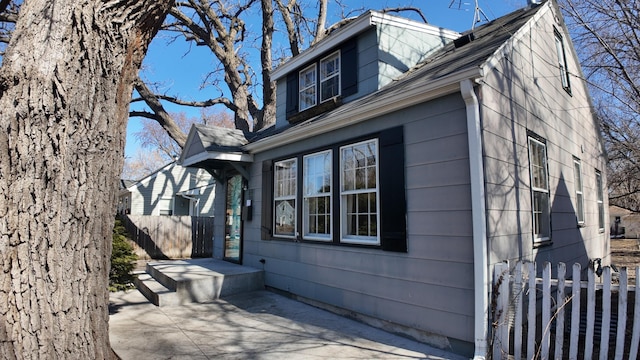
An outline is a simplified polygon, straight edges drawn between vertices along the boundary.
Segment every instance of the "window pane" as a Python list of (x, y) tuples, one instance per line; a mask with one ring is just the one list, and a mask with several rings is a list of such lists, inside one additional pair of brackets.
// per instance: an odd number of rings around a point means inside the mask
[(604, 206), (603, 189), (602, 178), (601, 174), (598, 170), (596, 173), (596, 186), (597, 196), (598, 218), (598, 226), (600, 230), (604, 230)]
[(325, 59), (321, 60), (320, 65), (320, 83), (321, 101), (327, 100), (340, 94), (340, 57), (338, 52)]
[(316, 69), (314, 65), (313, 65), (299, 72), (299, 106), (301, 111), (316, 105)]
[(319, 239), (330, 239), (331, 199), (331, 186), (332, 154), (331, 150), (319, 153), (305, 156), (304, 159), (303, 177), (304, 185), (304, 200), (303, 217), (304, 235), (306, 238)]
[(532, 219), (533, 223), (532, 230), (535, 241), (549, 240), (551, 231), (550, 224), (550, 212), (547, 163), (546, 145), (543, 143), (531, 137), (530, 136), (529, 141), (530, 171), (531, 181), (532, 211)]
[(574, 179), (576, 198), (576, 216), (578, 223), (584, 223), (584, 207), (583, 190), (581, 170), (581, 163), (578, 159), (574, 159)]

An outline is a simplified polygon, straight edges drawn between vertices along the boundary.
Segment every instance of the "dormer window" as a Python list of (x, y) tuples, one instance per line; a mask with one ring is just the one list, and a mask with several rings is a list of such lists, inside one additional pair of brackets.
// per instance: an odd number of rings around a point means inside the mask
[(311, 60), (288, 74), (286, 80), (286, 118), (290, 123), (294, 123), (305, 120), (340, 106), (346, 97), (352, 96), (358, 92), (358, 54), (357, 41), (354, 39), (341, 44), (338, 50), (331, 50)]
[(339, 95), (340, 95), (340, 52), (336, 52), (320, 61), (320, 91), (321, 97), (320, 102), (323, 102)]
[(306, 68), (299, 72), (299, 96), (300, 112), (316, 105), (317, 101), (316, 100), (316, 67), (314, 63)]

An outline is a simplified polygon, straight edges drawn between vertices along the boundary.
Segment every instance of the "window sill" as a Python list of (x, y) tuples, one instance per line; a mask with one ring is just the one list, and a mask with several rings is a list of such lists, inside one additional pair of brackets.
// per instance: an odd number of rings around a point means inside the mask
[(533, 248), (535, 249), (539, 248), (548, 247), (552, 245), (553, 243), (554, 242), (550, 239), (548, 240), (544, 240), (534, 241)]

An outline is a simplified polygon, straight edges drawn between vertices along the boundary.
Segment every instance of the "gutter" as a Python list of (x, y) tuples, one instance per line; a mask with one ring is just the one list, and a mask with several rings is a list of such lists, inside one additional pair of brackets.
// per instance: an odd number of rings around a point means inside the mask
[(481, 125), (479, 103), (471, 80), (465, 79), (460, 82), (460, 90), (466, 106), (471, 188), (473, 237), (474, 271), (474, 360), (484, 360), (488, 353), (488, 296), (489, 292), (488, 273), (486, 217), (482, 148)]

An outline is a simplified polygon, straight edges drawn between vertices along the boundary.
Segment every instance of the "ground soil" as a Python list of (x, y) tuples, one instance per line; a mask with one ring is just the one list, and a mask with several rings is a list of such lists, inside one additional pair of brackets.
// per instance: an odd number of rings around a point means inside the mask
[(635, 270), (636, 266), (640, 266), (640, 240), (636, 239), (611, 239), (611, 263), (619, 269), (626, 267), (628, 271), (629, 284), (635, 284), (636, 275)]

